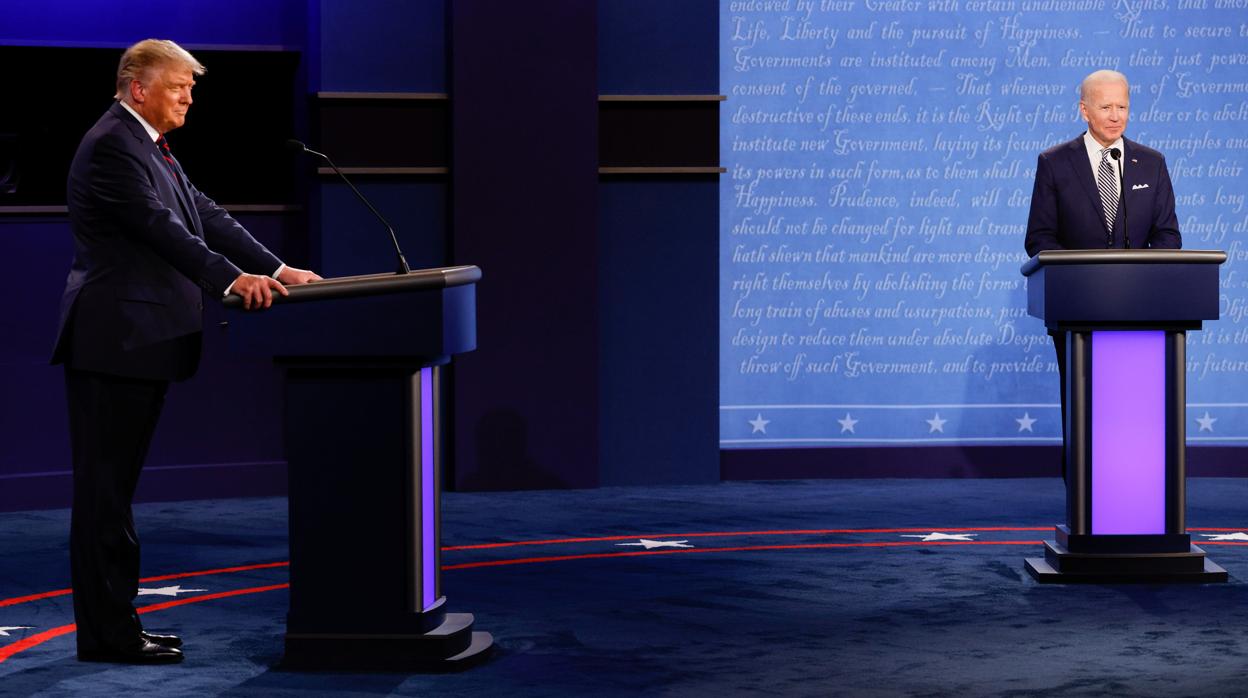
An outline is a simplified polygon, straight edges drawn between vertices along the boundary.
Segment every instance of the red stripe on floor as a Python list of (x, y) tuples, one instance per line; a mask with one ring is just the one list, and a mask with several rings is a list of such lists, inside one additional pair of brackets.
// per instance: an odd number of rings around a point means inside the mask
[(443, 571), (451, 570), (564, 561), (573, 560), (694, 553), (758, 551), (779, 550), (878, 547), (902, 547), (968, 545), (1039, 545), (1043, 542), (1035, 539), (1026, 541), (963, 541), (899, 542), (827, 543), (819, 543), (763, 546), (746, 546), (722, 548), (700, 548), (602, 553), (483, 561), (442, 566)]
[[(140, 583), (171, 580), (199, 576), (205, 576), (290, 566), (288, 561), (265, 563), (172, 574), (149, 577), (140, 579)], [(0, 600), (0, 607), (11, 606), (38, 600), (68, 595), (72, 593), (72, 589), (59, 589), (30, 595)]]
[[(248, 588), (210, 594), (143, 606), (136, 609), (137, 614), (144, 614), (184, 605), (231, 597), (289, 588), (289, 583)], [(50, 640), (76, 631), (76, 624), (69, 624), (41, 632), (0, 648), (0, 663), (3, 663), (13, 656)]]
[(1005, 531), (1009, 532), (1053, 530), (1051, 525), (1041, 527), (966, 527), (944, 528), (889, 528), (867, 529), (811, 529), (681, 533), (617, 535), (611, 536), (549, 539), (476, 544), (442, 547), (443, 552), (500, 548), (506, 547), (557, 544), (623, 540), (677, 538), (789, 535), (855, 534), (874, 533), (929, 533), (934, 531), (947, 532), (968, 532)]

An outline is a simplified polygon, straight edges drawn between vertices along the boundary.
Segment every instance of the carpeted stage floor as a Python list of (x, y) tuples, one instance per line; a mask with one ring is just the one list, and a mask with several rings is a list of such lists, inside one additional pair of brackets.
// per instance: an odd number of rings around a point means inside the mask
[[(1194, 537), (1231, 575), (1230, 584), (1201, 586), (1040, 586), (1023, 573), (1023, 556), (1035, 556), (1063, 512), (1062, 486), (1055, 478), (1024, 480), (885, 480), (728, 483), (712, 486), (445, 495), (444, 583), (451, 612), (470, 611), (497, 642), (496, 654), (485, 664), (457, 675), (296, 673), (279, 670), (287, 593), (285, 500), (248, 499), (141, 505), (136, 514), (144, 545), (144, 623), (149, 629), (180, 632), (187, 640), (185, 663), (166, 667), (132, 667), (75, 662), (68, 580), (66, 510), (0, 515), (0, 695), (312, 696), (316, 695), (643, 696), (1245, 695), (1248, 680), (1248, 480), (1196, 479), (1189, 482), (1189, 523)], [(355, 584), (341, 590), (342, 605), (370, 592), (370, 569), (358, 569)]]

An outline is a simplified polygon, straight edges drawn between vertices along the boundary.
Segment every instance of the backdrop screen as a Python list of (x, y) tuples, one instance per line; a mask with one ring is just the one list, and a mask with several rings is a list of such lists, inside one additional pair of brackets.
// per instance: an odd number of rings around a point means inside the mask
[(1084, 131), (1077, 107), (1079, 82), (1090, 72), (1108, 67), (1131, 79), (1130, 138), (1164, 152), (1174, 184), (1185, 249), (1226, 249), (1231, 259), (1222, 268), (1222, 319), (1188, 335), (1189, 441), (1231, 443), (1248, 438), (1248, 251), (1245, 247), (1248, 141), (1248, 0), (721, 0), (722, 158), (728, 168), (721, 191), (721, 442), (724, 447), (1060, 443), (1058, 384), (1053, 348), (1039, 321), (1026, 315), (1023, 241), (1037, 154)]

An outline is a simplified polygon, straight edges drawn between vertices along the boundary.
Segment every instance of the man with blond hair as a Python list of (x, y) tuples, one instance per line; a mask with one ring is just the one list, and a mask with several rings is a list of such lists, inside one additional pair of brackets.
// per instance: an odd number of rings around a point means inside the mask
[(239, 295), (248, 309), (269, 307), (274, 293), (286, 295), (285, 286), (318, 280), (316, 273), (287, 266), (255, 240), (236, 220), (193, 186), (166, 143), (165, 134), (185, 124), (195, 78), (206, 71), (199, 61), (172, 41), (148, 39), (126, 49), (119, 64), (114, 103), (83, 138), (71, 165), (67, 201), (76, 251), (63, 295), (58, 335), (52, 361), (64, 365), (74, 473), (70, 552), (78, 657), (83, 660), (137, 663), (181, 662), (181, 638), (144, 632), (132, 603), (138, 591), (139, 549), (131, 508), (135, 488), (163, 404), (168, 382), (189, 379), (200, 361), (203, 299)]
[[(1048, 149), (1039, 155), (1025, 239), (1025, 249), (1031, 257), (1044, 250), (1119, 248), (1142, 249), (1180, 249), (1181, 239), (1175, 208), (1175, 196), (1163, 154), (1124, 137), (1129, 115), (1130, 90), (1126, 76), (1116, 71), (1100, 70), (1088, 75), (1081, 83), (1079, 109), (1088, 129), (1079, 137)], [(1063, 333), (1052, 333), (1059, 369), (1063, 430), (1065, 425), (1066, 398), (1065, 391), (1066, 348)], [(1065, 475), (1064, 454), (1061, 472)]]

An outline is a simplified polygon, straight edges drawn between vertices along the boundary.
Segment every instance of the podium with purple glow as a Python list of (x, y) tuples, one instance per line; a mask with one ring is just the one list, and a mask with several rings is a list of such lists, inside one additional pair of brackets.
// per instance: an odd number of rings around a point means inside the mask
[(1055, 542), (1046, 541), (1044, 558), (1026, 558), (1026, 570), (1041, 583), (1225, 582), (1228, 574), (1190, 541), (1185, 522), (1185, 349), (1186, 333), (1219, 316), (1219, 265), (1226, 260), (1225, 252), (1188, 250), (1106, 250), (1042, 251), (1021, 267), (1028, 280), (1028, 311), (1065, 339), (1067, 362), (1065, 392), (1066, 524), (1056, 526)]
[[(475, 283), (482, 273), (474, 266), (331, 279), (294, 288), (266, 311), (232, 313), (227, 329), (232, 352), (273, 357), (284, 373), (285, 437), (289, 487), (290, 600), (283, 666), (301, 669), (456, 669), (484, 657), (494, 641), (488, 632), (475, 632), (472, 613), (448, 613), (440, 575), (440, 511), (442, 434), (440, 369), (455, 355), (475, 349)], [(236, 296), (226, 306), (239, 308)]]

